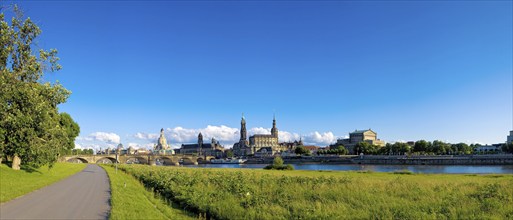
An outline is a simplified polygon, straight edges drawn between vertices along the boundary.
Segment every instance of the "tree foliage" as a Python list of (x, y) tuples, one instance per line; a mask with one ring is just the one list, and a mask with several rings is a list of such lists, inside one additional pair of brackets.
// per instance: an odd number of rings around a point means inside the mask
[(296, 154), (301, 155), (309, 155), (310, 153), (310, 151), (304, 147), (302, 146), (298, 146), (297, 148), (296, 146), (295, 152)]
[(502, 146), (502, 151), (508, 153), (513, 153), (513, 142), (509, 143), (507, 143), (503, 145)]
[(344, 155), (349, 154), (349, 151), (342, 145), (338, 145), (334, 147), (331, 147), (331, 149), (325, 150), (321, 150), (317, 151), (317, 154), (322, 155), (328, 154), (331, 155)]
[(355, 153), (358, 155), (361, 153), (368, 155), (371, 154), (377, 154), (379, 149), (379, 146), (373, 145), (367, 142), (360, 142), (356, 144), (354, 148)]
[(74, 147), (74, 138), (79, 134), (79, 127), (68, 114), (63, 113), (59, 114), (57, 106), (66, 101), (70, 94), (60, 83), (43, 82), (44, 73), (58, 71), (62, 67), (57, 63), (58, 59), (56, 49), (47, 50), (40, 49), (36, 52), (35, 40), (41, 33), (40, 28), (29, 18), (23, 19), (23, 13), (14, 5), (14, 15), (9, 24), (5, 19), (4, 11), (0, 13), (0, 139), (0, 148), (2, 156), (21, 158), (22, 163), (34, 167), (38, 167), (55, 162), (60, 152)]
[(270, 170), (294, 170), (294, 167), (291, 165), (290, 164), (284, 165), (284, 162), (282, 158), (278, 156), (273, 159), (273, 164), (268, 165), (263, 169)]

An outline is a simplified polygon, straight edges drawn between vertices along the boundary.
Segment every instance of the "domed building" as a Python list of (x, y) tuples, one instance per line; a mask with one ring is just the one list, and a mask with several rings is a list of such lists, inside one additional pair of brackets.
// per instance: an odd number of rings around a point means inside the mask
[(154, 148), (154, 152), (161, 154), (174, 154), (174, 150), (170, 148), (170, 147), (168, 144), (164, 134), (164, 129), (162, 128), (160, 132), (160, 136), (159, 136), (157, 144)]

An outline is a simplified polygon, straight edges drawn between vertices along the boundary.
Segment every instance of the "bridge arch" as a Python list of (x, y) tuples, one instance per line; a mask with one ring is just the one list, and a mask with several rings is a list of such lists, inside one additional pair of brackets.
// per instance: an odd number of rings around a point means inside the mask
[(130, 164), (148, 164), (148, 160), (147, 157), (139, 156), (131, 156), (127, 158), (125, 163)]
[(198, 158), (196, 157), (190, 157), (184, 156), (186, 157), (181, 157), (180, 159), (180, 163), (186, 165), (191, 165), (198, 164)]
[(179, 160), (175, 157), (169, 156), (160, 156), (153, 158), (153, 159), (156, 165), (168, 165), (166, 166), (173, 165), (177, 165), (179, 164)]
[(115, 163), (116, 161), (116, 159), (112, 157), (102, 157), (100, 158), (95, 162), (100, 164), (105, 163)]
[(74, 163), (89, 163), (88, 160), (85, 159), (81, 157), (74, 157), (69, 159), (65, 162)]

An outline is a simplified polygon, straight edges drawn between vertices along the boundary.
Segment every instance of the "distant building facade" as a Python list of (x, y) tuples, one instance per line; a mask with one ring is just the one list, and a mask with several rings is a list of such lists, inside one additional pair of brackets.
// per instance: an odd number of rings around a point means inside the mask
[(303, 146), (303, 142), (301, 137), (299, 141), (295, 140), (294, 142), (285, 142), (279, 143), (279, 148), (281, 152), (292, 152), (299, 146)]
[(354, 148), (358, 143), (362, 142), (366, 142), (370, 144), (382, 147), (385, 146), (385, 142), (377, 138), (377, 133), (373, 131), (370, 129), (366, 130), (356, 130), (353, 132), (349, 133), (349, 138), (343, 139), (338, 139), (336, 144), (334, 145), (342, 145), (348, 150), (350, 154), (355, 154)]
[(510, 132), (510, 133), (507, 137), (507, 143), (510, 144), (508, 143), (513, 143), (513, 130), (511, 131)]
[(494, 144), (490, 145), (487, 145), (479, 146), (474, 149), (474, 153), (478, 153), (491, 154), (498, 153), (502, 152), (502, 144)]
[[(249, 137), (249, 142), (247, 139), (246, 122), (244, 117), (242, 117), (241, 122), (241, 131), (240, 138), (239, 142), (235, 143), (233, 147), (233, 151), (235, 156), (239, 156), (258, 155), (273, 155), (278, 152), (284, 151), (288, 149), (287, 146), (279, 144), (278, 131), (276, 124), (276, 117), (273, 118), (273, 124), (271, 130), (271, 134), (256, 134)], [(265, 148), (265, 154), (260, 150)]]
[(200, 132), (198, 136), (198, 138), (197, 143), (193, 144), (182, 144), (180, 149), (176, 150), (178, 154), (195, 154), (199, 156), (205, 156), (224, 157), (224, 154), (225, 150), (223, 146), (219, 144), (219, 142), (213, 138), (212, 138), (210, 143), (204, 143), (203, 140), (203, 136), (201, 132)]
[(262, 148), (266, 148), (270, 147), (272, 150), (272, 154), (279, 150), (278, 137), (278, 130), (276, 126), (276, 120), (277, 119), (273, 118), (273, 123), (271, 131), (271, 134), (256, 134), (250, 137), (249, 140), (249, 144), (252, 149), (253, 153), (258, 151)]

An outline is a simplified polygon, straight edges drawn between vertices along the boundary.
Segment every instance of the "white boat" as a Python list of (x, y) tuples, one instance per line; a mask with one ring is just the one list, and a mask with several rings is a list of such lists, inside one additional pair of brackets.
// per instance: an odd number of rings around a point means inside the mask
[(224, 159), (212, 159), (209, 161), (213, 164), (241, 164), (247, 161), (243, 159), (233, 158), (226, 158)]

